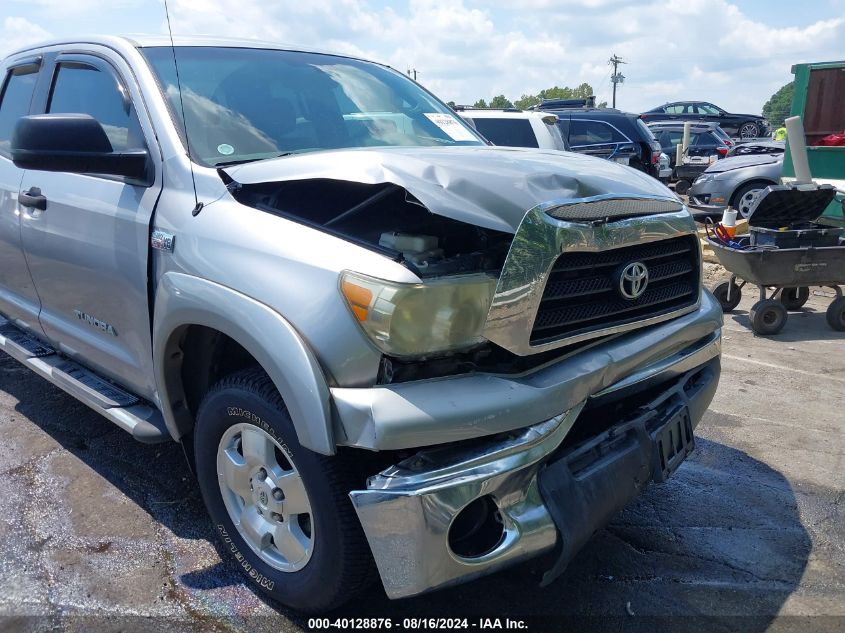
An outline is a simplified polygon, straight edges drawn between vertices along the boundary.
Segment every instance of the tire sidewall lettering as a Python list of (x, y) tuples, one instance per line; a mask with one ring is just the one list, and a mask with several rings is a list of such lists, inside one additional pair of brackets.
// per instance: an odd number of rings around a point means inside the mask
[(261, 429), (271, 436), (280, 446), (282, 450), (288, 458), (293, 458), (293, 452), (285, 441), (276, 433), (275, 429), (258, 415), (251, 411), (242, 407), (230, 406), (226, 409), (228, 416), (244, 419)]
[(271, 591), (275, 588), (275, 582), (262, 574), (249, 562), (231, 538), (224, 525), (218, 524), (217, 528), (221, 538), (237, 562), (251, 580), (260, 586)]

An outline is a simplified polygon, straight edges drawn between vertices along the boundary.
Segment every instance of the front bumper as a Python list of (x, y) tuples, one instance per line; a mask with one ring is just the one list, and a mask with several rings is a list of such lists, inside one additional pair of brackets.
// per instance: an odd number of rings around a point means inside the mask
[(727, 190), (721, 182), (714, 180), (701, 183), (694, 183), (688, 191), (689, 201), (689, 206), (697, 210), (714, 212), (718, 211), (722, 211), (728, 206), (730, 199), (731, 191)]
[[(549, 405), (568, 409), (536, 425), (487, 438), (424, 450), (369, 479), (367, 489), (350, 492), (389, 598), (402, 598), (468, 580), (545, 553), (556, 552), (556, 562), (546, 581), (561, 572), (577, 549), (619, 509), (631, 500), (657, 471), (650, 466), (655, 458), (653, 443), (642, 441), (643, 433), (657, 433), (647, 427), (660, 403), (682, 401), (693, 429), (711, 401), (718, 382), (721, 329), (717, 325), (693, 343), (599, 388), (578, 396), (577, 404), (569, 404), (562, 396)], [(462, 512), (483, 501), (494, 505), (500, 533), (491, 548), (469, 554), (455, 552), (453, 531)], [(555, 502), (555, 491), (541, 490), (542, 471), (567, 468), (577, 489)], [(590, 435), (597, 418), (590, 412), (609, 404), (637, 402), (636, 409), (611, 420), (616, 424)], [(609, 372), (614, 362), (606, 354), (593, 360), (602, 362), (600, 371)], [(567, 444), (567, 437), (578, 438), (586, 432), (590, 440)], [(643, 348), (642, 335), (628, 344)], [(652, 399), (643, 407), (642, 396), (647, 393)], [(567, 515), (567, 504), (579, 509)], [(604, 498), (605, 491), (614, 491), (611, 499)], [(619, 442), (631, 435), (632, 442)]]
[(431, 380), (392, 384), (367, 388), (331, 388), (335, 417), (335, 437), (338, 444), (375, 450), (417, 449), (421, 447), (482, 437), (541, 423), (574, 408), (591, 396), (635, 375), (646, 375), (661, 371), (665, 363), (684, 357), (685, 351), (721, 328), (723, 316), (718, 302), (706, 290), (701, 296), (698, 308), (689, 313), (662, 323), (614, 337), (582, 350), (560, 361), (524, 375), (469, 374)]

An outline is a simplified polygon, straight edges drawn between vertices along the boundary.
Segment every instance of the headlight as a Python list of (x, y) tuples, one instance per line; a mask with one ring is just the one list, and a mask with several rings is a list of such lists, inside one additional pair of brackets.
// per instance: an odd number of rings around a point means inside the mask
[(496, 279), (487, 275), (477, 274), (438, 279), (418, 284), (405, 284), (386, 281), (345, 271), (341, 277), (341, 291), (354, 316), (373, 343), (385, 353), (401, 357), (420, 356), (470, 347), (483, 342), (482, 332), (496, 286)]
[(693, 184), (700, 184), (714, 179), (716, 174), (709, 174), (703, 173), (694, 180)]

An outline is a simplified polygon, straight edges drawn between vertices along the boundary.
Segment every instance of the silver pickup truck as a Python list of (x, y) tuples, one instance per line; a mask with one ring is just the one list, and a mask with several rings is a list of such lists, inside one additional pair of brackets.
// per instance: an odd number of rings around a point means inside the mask
[(399, 72), (361, 59), (220, 39), (100, 38), (56, 41), (18, 51), (2, 61), (0, 118), (0, 349), (143, 442), (179, 441), (190, 461), (223, 551), (266, 595), (305, 612), (326, 611), (350, 599), (377, 574), (391, 599), (456, 584), (534, 557), (546, 570), (544, 583), (559, 575), (581, 545), (650, 482), (666, 480), (694, 447), (693, 431), (713, 396), (720, 372), (721, 309), (701, 285), (700, 251), (693, 221), (681, 202), (651, 176), (606, 161), (562, 152), (491, 147), (439, 100)]

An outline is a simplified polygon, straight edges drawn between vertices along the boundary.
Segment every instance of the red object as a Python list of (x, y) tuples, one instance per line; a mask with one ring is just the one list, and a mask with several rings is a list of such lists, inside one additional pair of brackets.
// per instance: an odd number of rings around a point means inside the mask
[(726, 147), (721, 147), (716, 149), (717, 153), (722, 157), (726, 156), (730, 148)]
[(845, 146), (845, 132), (839, 134), (832, 134), (824, 137), (818, 141), (817, 146)]

